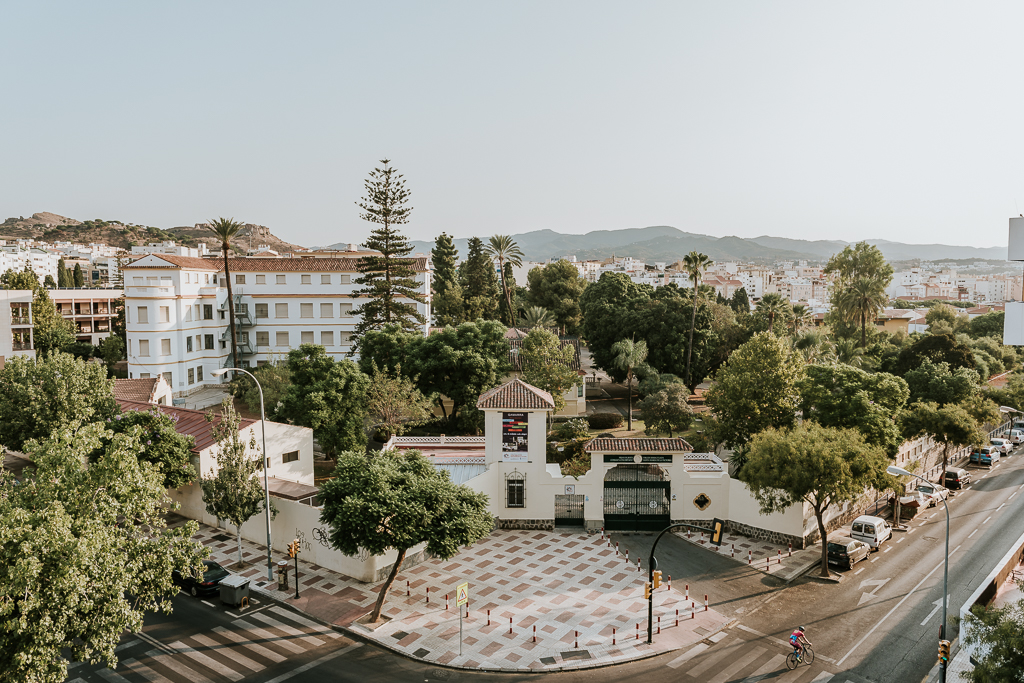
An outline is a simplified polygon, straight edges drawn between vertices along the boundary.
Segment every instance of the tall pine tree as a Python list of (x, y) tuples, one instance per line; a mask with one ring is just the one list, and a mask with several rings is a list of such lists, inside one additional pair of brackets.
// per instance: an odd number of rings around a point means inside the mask
[(435, 324), (441, 327), (448, 326), (455, 326), (464, 321), (463, 291), (458, 276), (456, 265), (458, 254), (451, 237), (443, 232), (436, 240), (434, 249), (431, 251), (433, 268), (433, 312)]
[(466, 321), (474, 321), (478, 319), (495, 320), (499, 317), (499, 303), (501, 298), (495, 266), (482, 241), (477, 236), (469, 239), (467, 259), (460, 267)]
[(426, 318), (417, 310), (416, 303), (426, 303), (415, 277), (414, 260), (406, 257), (413, 251), (406, 237), (393, 227), (407, 223), (412, 208), (406, 206), (410, 195), (402, 175), (390, 166), (390, 160), (381, 160), (383, 167), (374, 169), (364, 183), (367, 195), (356, 204), (362, 209), (361, 218), (380, 226), (372, 231), (364, 246), (380, 253), (361, 258), (358, 268), (362, 276), (355, 281), (364, 287), (356, 292), (357, 296), (369, 297), (369, 301), (358, 308), (356, 312), (361, 317), (354, 334), (358, 339), (366, 330), (379, 329), (389, 323), (397, 324), (408, 330), (415, 330), (417, 326), (425, 324)]

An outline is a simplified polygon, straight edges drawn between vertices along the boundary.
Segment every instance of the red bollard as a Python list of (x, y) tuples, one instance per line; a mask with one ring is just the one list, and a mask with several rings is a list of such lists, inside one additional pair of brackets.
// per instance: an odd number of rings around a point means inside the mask
[(509, 634), (511, 634), (513, 633), (512, 626), (512, 617), (509, 618), (510, 622), (510, 627)]
[(792, 543), (790, 543), (788, 544), (789, 550), (789, 557), (793, 556), (792, 555)]
[(410, 597), (411, 595), (410, 581), (408, 579), (407, 581), (407, 597)]
[(695, 606), (692, 600), (691, 603), (691, 619), (693, 619), (695, 614)]
[(639, 638), (639, 623), (637, 623), (636, 626), (636, 639), (638, 642)]
[(578, 630), (577, 630), (575, 631), (574, 632), (574, 649), (578, 649)]
[(487, 626), (491, 626), (490, 615), (491, 610), (489, 608), (487, 611)]
[(691, 537), (691, 529), (688, 528), (687, 531), (687, 538), (690, 539)]
[(429, 591), (430, 589), (428, 585), (426, 588), (426, 602), (428, 605), (430, 601), (429, 598)]
[(705, 612), (708, 611), (708, 597), (706, 593), (705, 596), (705, 601), (704, 610)]
[(748, 550), (748, 565), (752, 564), (752, 551)]
[(678, 608), (676, 608), (675, 613), (675, 624), (678, 628), (679, 622), (679, 612)]
[(661, 635), (660, 634), (660, 614), (657, 619), (657, 634)]
[(779, 550), (778, 553), (778, 564), (781, 564), (781, 550)]
[(533, 642), (536, 643), (536, 625), (534, 625), (533, 628)]
[(640, 559), (638, 558), (637, 562), (637, 566), (638, 572), (642, 572)]
[(668, 578), (668, 590), (671, 591), (671, 587), (672, 581), (671, 575), (669, 575)]
[(616, 645), (616, 629), (617, 628), (613, 627), (613, 646)]
[(446, 606), (445, 608), (447, 612), (449, 609), (449, 594), (446, 593), (445, 598), (446, 602)]
[(625, 557), (627, 564), (629, 561), (629, 553), (628, 549), (626, 549), (625, 553)]
[(700, 534), (700, 543), (703, 544), (704, 544), (704, 535), (703, 530)]
[(733, 543), (731, 546), (731, 557), (734, 557), (735, 553), (735, 546)]
[(616, 554), (619, 554), (619, 544), (617, 541), (615, 544)]
[(688, 591), (688, 584), (686, 584), (685, 587), (685, 593), (684, 600), (689, 600)]
[(767, 557), (766, 555), (766, 571), (769, 571), (770, 565), (770, 557)]

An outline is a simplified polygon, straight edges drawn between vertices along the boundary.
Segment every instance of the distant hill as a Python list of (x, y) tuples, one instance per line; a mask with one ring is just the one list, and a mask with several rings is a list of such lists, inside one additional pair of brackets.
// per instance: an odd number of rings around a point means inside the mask
[[(85, 244), (100, 243), (125, 249), (146, 243), (172, 240), (181, 245), (194, 247), (201, 242), (209, 243), (212, 249), (216, 249), (212, 232), (200, 226), (185, 226), (166, 229), (100, 219), (82, 221), (47, 212), (40, 212), (28, 217), (11, 217), (0, 223), (0, 240), (34, 239), (48, 242), (65, 241)], [(276, 237), (262, 226), (252, 226), (252, 246), (266, 244), (276, 251), (284, 251), (301, 248)], [(247, 227), (238, 242), (239, 246), (249, 246), (248, 231)]]
[[(706, 254), (716, 261), (772, 262), (786, 260), (824, 261), (851, 243), (835, 240), (804, 240), (765, 236), (753, 238), (719, 237), (685, 232), (669, 226), (594, 231), (581, 235), (559, 233), (548, 229), (512, 235), (524, 254), (525, 260), (544, 261), (550, 258), (573, 256), (580, 260), (607, 258), (613, 256), (631, 256), (650, 262), (656, 261), (675, 262), (691, 251), (696, 250)], [(984, 248), (935, 244), (918, 245), (869, 239), (868, 243), (876, 245), (889, 261), (914, 260), (987, 259), (1006, 260), (1006, 247)], [(427, 253), (435, 246), (432, 241), (411, 241), (415, 252)], [(463, 257), (468, 249), (468, 238), (457, 238), (454, 243)], [(330, 248), (345, 248), (344, 243)]]

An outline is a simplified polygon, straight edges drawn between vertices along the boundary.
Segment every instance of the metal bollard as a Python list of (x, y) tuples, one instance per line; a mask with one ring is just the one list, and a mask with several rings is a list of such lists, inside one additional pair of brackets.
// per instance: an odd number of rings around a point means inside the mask
[(429, 597), (429, 593), (430, 589), (428, 585), (426, 588), (426, 602), (428, 605), (430, 601)]
[(778, 564), (781, 564), (781, 558), (782, 558), (781, 554), (781, 550), (779, 550), (778, 553)]
[(445, 598), (446, 602), (446, 606), (445, 608), (447, 612), (449, 609), (449, 594), (446, 593)]
[(752, 564), (752, 551), (750, 550), (748, 550), (748, 565)]
[(534, 625), (533, 628), (533, 643), (536, 643), (536, 625)]
[(708, 611), (708, 598), (707, 594), (705, 594), (704, 599), (704, 612)]
[(616, 554), (619, 554), (619, 544), (617, 541), (615, 544)]
[(769, 571), (770, 565), (770, 557), (767, 557), (766, 555), (766, 571)]
[(489, 608), (487, 611), (487, 626), (490, 626), (491, 624), (490, 615), (491, 611)]
[(788, 544), (789, 552), (789, 557), (793, 556), (792, 555), (792, 543), (790, 543)]
[(625, 551), (625, 557), (627, 564), (629, 561), (629, 554), (628, 547)]
[(679, 624), (679, 610), (677, 607), (675, 610), (675, 624), (677, 628)]
[(668, 590), (671, 591), (671, 587), (672, 581), (671, 575), (669, 575), (668, 578)]
[(574, 649), (578, 649), (578, 630), (574, 630)]
[(511, 634), (513, 633), (512, 626), (512, 617), (509, 618), (510, 623), (510, 627), (509, 634)]
[(688, 584), (685, 585), (685, 590), (684, 601), (687, 600), (689, 600), (688, 589)]
[(657, 619), (657, 634), (661, 635), (660, 634), (660, 614)]
[(732, 544), (731, 547), (731, 557), (734, 557), (735, 553), (735, 544)]
[(640, 624), (638, 622), (636, 625), (636, 639), (638, 642), (639, 638), (639, 628)]
[(693, 601), (691, 601), (691, 619), (693, 619), (695, 614), (695, 605)]
[(617, 628), (613, 627), (613, 646), (616, 645), (616, 629)]
[(642, 571), (641, 567), (641, 563), (639, 557), (637, 561), (637, 566), (638, 572)]
[(410, 582), (411, 581), (407, 580), (407, 597), (410, 597), (411, 595), (411, 591)]

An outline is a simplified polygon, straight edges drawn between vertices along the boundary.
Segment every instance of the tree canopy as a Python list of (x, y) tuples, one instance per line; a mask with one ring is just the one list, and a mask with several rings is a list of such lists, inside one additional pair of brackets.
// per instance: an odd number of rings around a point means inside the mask
[(464, 317), (462, 288), (458, 276), (457, 267), (458, 253), (451, 236), (443, 233), (436, 238), (435, 245), (431, 253), (431, 259), (434, 269), (432, 282), (433, 292), (432, 310), (436, 326), (443, 327), (449, 325), (456, 325), (463, 321)]
[(1019, 681), (1024, 668), (1024, 599), (1011, 602), (1001, 607), (974, 605), (961, 627), (960, 634), (963, 644), (976, 647), (971, 660), (974, 664), (972, 669), (962, 674), (964, 679), (973, 683), (988, 683), (996, 681)]
[(935, 363), (946, 362), (951, 371), (961, 368), (975, 369), (975, 364), (971, 348), (959, 342), (951, 335), (926, 335), (909, 345), (902, 348), (899, 354), (890, 366), (881, 369), (900, 376), (905, 376), (907, 372), (921, 365), (925, 358)]
[[(176, 428), (176, 420), (154, 406), (147, 410), (141, 411), (132, 410), (121, 412), (106, 420), (105, 426), (110, 430), (112, 435), (131, 433), (137, 437), (140, 448), (136, 454), (140, 461), (151, 463), (162, 476), (164, 488), (176, 489), (190, 484), (195, 480), (197, 473), (191, 463), (191, 450), (195, 444), (192, 436), (179, 433)], [(104, 449), (109, 443), (111, 439), (104, 439)], [(93, 454), (95, 459), (102, 451)]]
[(566, 405), (564, 393), (582, 381), (572, 366), (575, 354), (574, 348), (568, 345), (562, 346), (558, 336), (542, 328), (536, 328), (531, 330), (523, 340), (519, 352), (524, 381), (550, 393), (555, 405), (555, 412), (561, 411)]
[(668, 432), (670, 439), (674, 431), (683, 431), (689, 427), (693, 418), (692, 411), (687, 400), (689, 393), (682, 382), (667, 384), (662, 388), (642, 400), (638, 406), (647, 434), (652, 435), (658, 432)]
[(981, 383), (976, 371), (961, 366), (952, 372), (948, 363), (942, 361), (935, 363), (925, 356), (917, 367), (906, 372), (904, 376), (910, 392), (909, 403), (932, 402), (942, 405), (962, 402), (977, 392)]
[(581, 277), (576, 266), (567, 260), (561, 259), (543, 266), (531, 269), (527, 274), (528, 293), (527, 297), (530, 305), (542, 307), (550, 311), (566, 334), (574, 335), (578, 334), (583, 322), (583, 316), (579, 300), (587, 286), (587, 281)]
[(384, 438), (403, 434), (408, 428), (423, 424), (433, 418), (431, 407), (436, 397), (425, 396), (417, 389), (414, 381), (402, 374), (401, 365), (396, 366), (395, 371), (382, 370), (374, 364), (369, 379), (369, 386), (367, 392), (367, 414), (370, 428), (379, 426)]
[(463, 297), (463, 308), (465, 319), (471, 321), (479, 319), (488, 320), (495, 320), (498, 316), (500, 298), (498, 281), (493, 261), (481, 239), (473, 237), (468, 240), (468, 251), (467, 258), (460, 266), (459, 271)]

